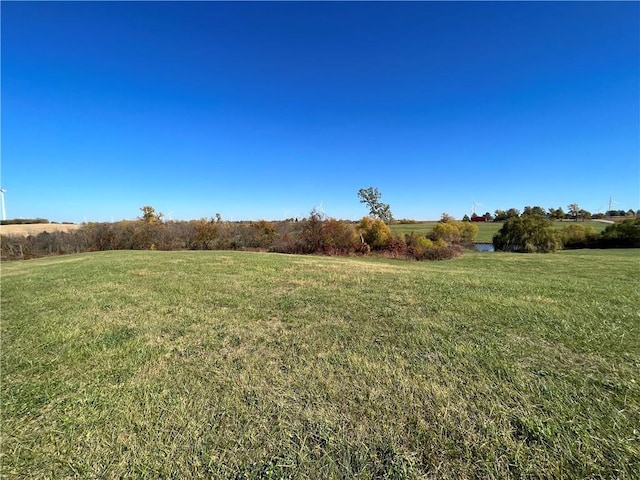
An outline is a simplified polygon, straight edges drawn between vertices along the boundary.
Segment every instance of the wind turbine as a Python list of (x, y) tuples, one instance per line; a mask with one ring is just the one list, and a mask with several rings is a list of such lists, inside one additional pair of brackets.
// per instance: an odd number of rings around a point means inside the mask
[(477, 215), (476, 211), (476, 207), (478, 206), (482, 206), (484, 205), (478, 202), (474, 201), (473, 204), (472, 211), (472, 215), (475, 216)]
[(5, 189), (1, 188), (0, 189), (1, 200), (2, 214), (2, 220), (5, 221), (6, 221), (5, 199), (4, 195), (6, 191)]

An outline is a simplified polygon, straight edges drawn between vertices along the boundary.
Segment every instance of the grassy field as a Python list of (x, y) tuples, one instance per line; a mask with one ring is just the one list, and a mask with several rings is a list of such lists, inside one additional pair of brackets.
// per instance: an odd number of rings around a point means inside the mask
[(432, 263), (233, 252), (102, 252), (2, 264), (2, 425), (2, 478), (568, 478), (639, 478), (640, 468), (640, 250), (591, 250), (542, 255), (470, 253), (454, 261)]
[[(413, 232), (424, 234), (430, 233), (437, 221), (428, 221), (414, 224), (398, 224), (390, 225), (391, 231), (395, 234), (403, 235)], [(478, 222), (476, 224), (479, 229), (476, 241), (483, 243), (491, 243), (494, 235), (500, 230), (503, 224), (500, 222)], [(598, 233), (604, 230), (608, 224), (603, 222), (593, 221), (577, 222), (584, 227), (592, 227)], [(557, 221), (552, 224), (557, 229), (562, 229), (576, 222), (568, 221)]]

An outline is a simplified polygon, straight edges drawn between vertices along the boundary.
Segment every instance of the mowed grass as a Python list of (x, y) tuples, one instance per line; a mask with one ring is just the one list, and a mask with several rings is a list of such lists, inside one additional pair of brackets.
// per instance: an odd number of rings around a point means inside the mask
[(640, 250), (592, 250), (543, 255), (471, 253), (457, 260), (436, 263), (232, 252), (104, 252), (2, 264), (2, 478), (532, 478), (639, 478), (640, 466)]
[[(390, 225), (391, 232), (398, 235), (404, 235), (413, 232), (427, 235), (433, 230), (433, 226), (439, 222), (433, 221), (427, 221), (414, 224), (398, 224)], [(485, 243), (491, 243), (494, 235), (502, 228), (503, 222), (477, 222), (478, 232), (476, 242)], [(576, 224), (586, 227), (592, 227), (598, 234), (607, 227), (607, 223), (595, 221), (581, 221)], [(560, 230), (568, 226), (577, 223), (572, 221), (553, 221), (554, 228)]]

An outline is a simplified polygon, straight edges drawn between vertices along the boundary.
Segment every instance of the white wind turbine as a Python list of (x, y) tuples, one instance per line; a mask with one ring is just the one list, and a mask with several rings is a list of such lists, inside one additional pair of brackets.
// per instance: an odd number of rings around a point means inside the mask
[(472, 215), (475, 216), (477, 215), (476, 211), (476, 207), (478, 206), (482, 206), (484, 205), (478, 202), (474, 201), (473, 203), (472, 210)]
[(5, 200), (4, 193), (5, 195), (6, 190), (2, 188), (0, 188), (1, 201), (2, 215), (2, 220), (5, 221), (6, 219)]
[(314, 208), (317, 213), (323, 218), (325, 217), (325, 212), (323, 206), (323, 201), (321, 200), (319, 205), (315, 207)]

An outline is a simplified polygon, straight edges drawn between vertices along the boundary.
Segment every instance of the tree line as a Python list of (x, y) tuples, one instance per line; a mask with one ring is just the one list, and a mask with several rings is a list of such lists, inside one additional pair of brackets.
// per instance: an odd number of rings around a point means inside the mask
[(631, 218), (609, 225), (599, 234), (590, 226), (584, 226), (578, 223), (571, 224), (560, 230), (554, 228), (552, 222), (548, 219), (536, 212), (526, 212), (519, 216), (507, 219), (493, 238), (494, 250), (530, 253), (548, 253), (563, 249), (594, 248), (640, 248), (640, 218), (635, 219)]
[[(369, 209), (369, 214), (358, 222), (344, 221), (326, 217), (323, 212), (313, 209), (307, 218), (272, 222), (267, 221), (227, 222), (218, 214), (213, 218), (185, 221), (163, 221), (163, 215), (148, 205), (140, 208), (142, 215), (135, 220), (125, 220), (113, 223), (86, 223), (76, 230), (65, 232), (44, 232), (37, 235), (3, 235), (0, 244), (0, 257), (4, 260), (33, 258), (49, 255), (111, 250), (259, 250), (282, 253), (342, 255), (364, 255), (374, 253), (396, 258), (410, 258), (418, 260), (441, 260), (460, 256), (463, 246), (472, 246), (479, 229), (472, 220), (482, 217), (475, 216), (458, 221), (445, 213), (428, 235), (414, 233), (393, 236), (388, 224), (395, 222), (389, 204), (381, 202), (381, 192), (375, 187), (358, 190), (358, 197)], [(551, 221), (565, 219), (588, 220), (592, 215), (574, 203), (569, 205), (567, 214), (561, 207), (545, 209), (538, 206), (526, 206), (522, 214), (518, 209), (496, 210), (494, 215), (485, 212), (484, 220), (503, 222), (502, 229), (492, 238), (495, 250), (521, 252), (549, 252), (564, 248), (594, 248), (640, 247), (640, 219), (629, 219), (609, 226), (599, 236), (592, 227), (574, 224), (559, 231), (552, 227)], [(626, 215), (636, 217), (631, 209)]]
[(622, 210), (609, 210), (605, 213), (600, 213), (594, 214), (582, 208), (578, 204), (575, 203), (568, 205), (566, 212), (562, 207), (556, 208), (552, 207), (545, 210), (542, 206), (526, 206), (523, 212), (516, 208), (510, 208), (506, 210), (499, 209), (495, 210), (494, 214), (487, 212), (483, 215), (472, 214), (471, 217), (465, 215), (463, 221), (470, 221), (478, 219), (483, 219), (483, 221), (503, 222), (509, 219), (531, 214), (541, 216), (551, 220), (563, 220), (586, 221), (593, 219), (601, 219), (613, 217), (640, 218), (640, 210), (636, 211), (630, 209), (626, 211)]
[(231, 222), (223, 220), (219, 213), (213, 218), (185, 221), (164, 221), (163, 216), (150, 206), (144, 206), (140, 217), (135, 220), (126, 220), (110, 223), (93, 222), (84, 224), (78, 229), (65, 232), (44, 232), (37, 235), (18, 236), (14, 235), (2, 236), (0, 252), (3, 260), (33, 258), (50, 255), (112, 250), (255, 250), (283, 253), (341, 255), (366, 255), (372, 253), (397, 258), (411, 258), (419, 260), (436, 260), (452, 258), (461, 254), (462, 245), (473, 242), (478, 230), (476, 225), (445, 218), (428, 236), (413, 233), (405, 236), (393, 236), (389, 226), (382, 220), (373, 216), (365, 216), (358, 222), (345, 221), (327, 217), (314, 208), (307, 217), (300, 220)]

